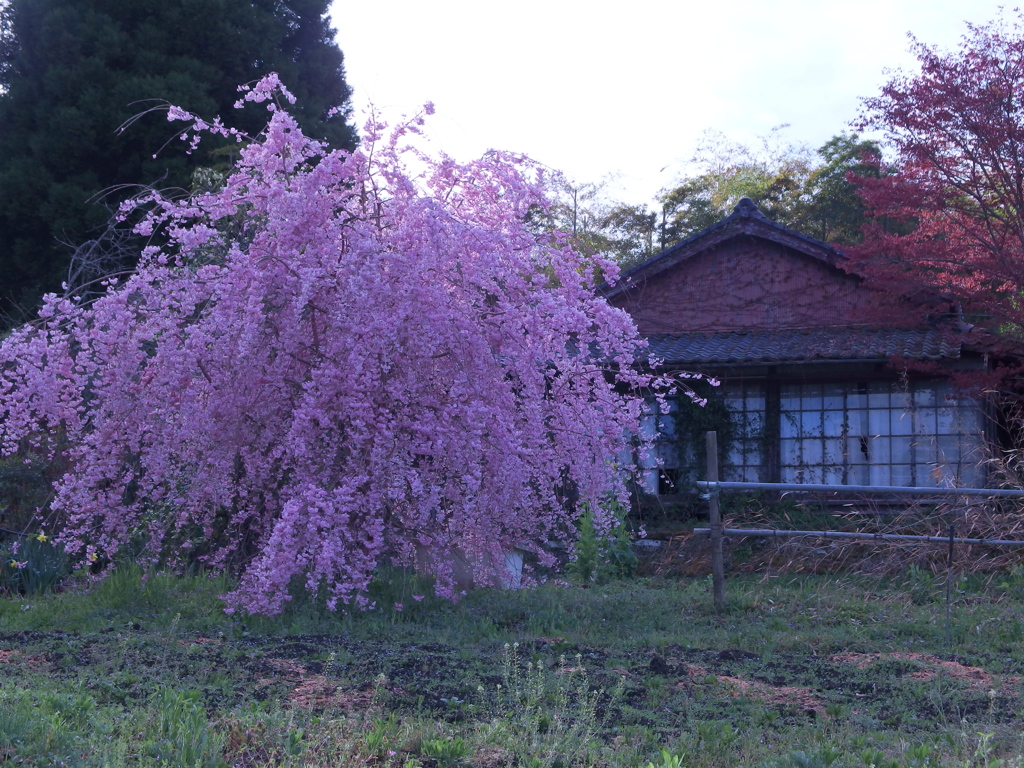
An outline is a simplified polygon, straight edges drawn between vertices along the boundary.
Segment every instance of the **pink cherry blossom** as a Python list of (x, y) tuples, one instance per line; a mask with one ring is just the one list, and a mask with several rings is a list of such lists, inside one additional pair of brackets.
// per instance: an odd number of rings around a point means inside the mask
[[(601, 513), (609, 499), (624, 500), (641, 410), (640, 394), (659, 383), (633, 366), (645, 348), (630, 318), (594, 294), (594, 275), (615, 279), (614, 264), (581, 257), (560, 237), (531, 232), (530, 213), (545, 206), (542, 169), (523, 157), (494, 151), (471, 163), (424, 156), (414, 148), (419, 119), (393, 129), (370, 120), (361, 150), (346, 155), (306, 138), (286, 110), (277, 103), (264, 133), (243, 145), (237, 167), (219, 190), (180, 201), (150, 195), (142, 232), (159, 234), (164, 245), (146, 248), (136, 273), (90, 303), (50, 294), (36, 322), (17, 329), (0, 345), (0, 454), (31, 448), (60, 454), (70, 469), (56, 484), (52, 507), (64, 520), (57, 538), (71, 554), (89, 561), (112, 556), (132, 538), (144, 537), (152, 562), (193, 559), (238, 574), (238, 588), (226, 598), (229, 608), (271, 614), (282, 610), (296, 577), (314, 592), (325, 588), (329, 605), (369, 605), (365, 594), (376, 566), (385, 558), (433, 572), (440, 595), (456, 597), (450, 550), (476, 563), (478, 578), (500, 584), (505, 550), (557, 540), (573, 545), (577, 509), (589, 505), (599, 535), (613, 523)], [(231, 130), (174, 109), (169, 118), (189, 121), (190, 143), (205, 133), (236, 136)], [(241, 103), (289, 96), (270, 78), (246, 90)], [(435, 557), (416, 558), (425, 541)]]

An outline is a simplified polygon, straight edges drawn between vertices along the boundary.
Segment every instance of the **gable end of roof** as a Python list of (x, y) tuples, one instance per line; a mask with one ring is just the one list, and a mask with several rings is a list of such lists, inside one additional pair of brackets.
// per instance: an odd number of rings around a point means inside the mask
[(607, 298), (611, 298), (648, 279), (721, 243), (739, 236), (746, 235), (766, 240), (785, 246), (837, 269), (844, 257), (841, 252), (821, 241), (788, 228), (767, 218), (750, 198), (742, 198), (728, 217), (664, 250), (621, 274), (615, 285), (605, 285), (600, 292)]

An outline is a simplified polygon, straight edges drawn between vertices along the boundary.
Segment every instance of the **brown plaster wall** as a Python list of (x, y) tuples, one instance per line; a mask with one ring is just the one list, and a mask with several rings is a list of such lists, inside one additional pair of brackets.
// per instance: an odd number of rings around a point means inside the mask
[(612, 299), (614, 305), (624, 309), (632, 315), (641, 334), (729, 330), (845, 326), (877, 321), (880, 316), (877, 297), (859, 284), (857, 279), (816, 259), (776, 243), (744, 235), (726, 241), (665, 270)]

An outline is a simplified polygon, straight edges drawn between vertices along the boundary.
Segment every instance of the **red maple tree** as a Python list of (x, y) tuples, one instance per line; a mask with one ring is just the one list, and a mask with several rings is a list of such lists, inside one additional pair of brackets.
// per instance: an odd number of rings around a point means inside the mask
[(913, 300), (929, 314), (952, 313), (954, 327), (965, 328), (964, 318), (991, 331), (1006, 344), (1024, 338), (1024, 58), (1024, 14), (1012, 20), (1002, 18), (985, 25), (970, 25), (957, 50), (943, 51), (911, 38), (920, 69), (917, 73), (896, 73), (876, 97), (865, 99), (859, 129), (880, 132), (895, 156), (884, 164), (878, 178), (857, 178), (871, 221), (865, 228), (865, 243), (848, 251), (853, 268), (879, 289)]

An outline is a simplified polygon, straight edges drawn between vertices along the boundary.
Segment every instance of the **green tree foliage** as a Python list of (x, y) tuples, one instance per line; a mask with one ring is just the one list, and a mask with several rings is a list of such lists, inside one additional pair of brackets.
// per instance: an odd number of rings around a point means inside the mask
[(608, 239), (603, 230), (602, 222), (607, 206), (604, 195), (606, 182), (592, 183), (578, 183), (561, 175), (556, 175), (549, 180), (548, 188), (552, 195), (553, 202), (541, 220), (537, 222), (539, 229), (547, 231), (559, 230), (566, 234), (574, 248), (585, 254), (601, 253), (607, 247)]
[(654, 209), (610, 199), (606, 193), (607, 183), (579, 184), (556, 176), (549, 184), (555, 203), (535, 224), (539, 229), (564, 231), (575, 248), (583, 254), (601, 254), (613, 259), (626, 269), (727, 217), (742, 197), (750, 197), (769, 219), (841, 248), (862, 242), (862, 226), (869, 220), (852, 177), (878, 177), (878, 145), (855, 134), (837, 134), (816, 151), (785, 143), (777, 130), (753, 148), (730, 141), (720, 133), (707, 133), (693, 159), (695, 172), (661, 194)]
[(849, 245), (860, 241), (864, 209), (854, 186), (847, 178), (848, 174), (864, 175), (878, 172), (876, 167), (865, 163), (866, 158), (877, 154), (878, 146), (855, 135), (838, 134), (814, 153), (806, 147), (783, 144), (777, 131), (761, 141), (762, 146), (756, 149), (729, 141), (719, 133), (707, 134), (693, 159), (698, 172), (663, 194), (660, 199), (664, 212), (661, 245), (667, 247), (723, 219), (743, 196), (751, 198), (768, 218), (832, 244)]
[(646, 205), (631, 205), (623, 203), (617, 203), (608, 208), (600, 220), (601, 227), (608, 241), (604, 253), (617, 261), (621, 266), (628, 267), (640, 262), (657, 252), (660, 244), (658, 216), (657, 212), (649, 210)]
[(880, 151), (876, 142), (862, 139), (856, 134), (838, 134), (818, 149), (817, 153), (823, 162), (812, 171), (804, 186), (805, 202), (803, 212), (794, 224), (800, 231), (825, 242), (842, 246), (855, 245), (863, 241), (863, 225), (868, 221), (862, 199), (850, 177), (877, 178), (879, 174), (878, 156)]
[(629, 268), (727, 217), (742, 197), (750, 197), (769, 219), (841, 248), (862, 242), (862, 226), (869, 220), (852, 177), (877, 177), (879, 146), (854, 134), (837, 134), (816, 151), (784, 143), (778, 129), (753, 148), (733, 142), (720, 133), (707, 133), (693, 158), (695, 172), (661, 194), (654, 209), (644, 204), (636, 205), (612, 199), (606, 194), (610, 182), (578, 183), (556, 174), (547, 183), (554, 203), (546, 212), (537, 211), (533, 226), (538, 231), (562, 231), (576, 251), (586, 255), (601, 254), (616, 261), (623, 268)]
[(716, 223), (728, 215), (726, 205), (722, 200), (716, 198), (716, 179), (705, 173), (682, 181), (678, 186), (662, 194), (660, 201), (664, 212), (660, 242), (665, 248)]
[(625, 267), (641, 262), (658, 251), (658, 214), (648, 209), (646, 205), (634, 205), (611, 199), (607, 194), (609, 179), (596, 183), (578, 183), (561, 175), (550, 178), (547, 184), (553, 203), (546, 212), (538, 213), (532, 225), (538, 231), (562, 231), (577, 251), (585, 255), (603, 254)]
[[(146, 4), (135, 0), (10, 0), (0, 6), (0, 276), (0, 317), (17, 321), (43, 291), (56, 289), (66, 279), (74, 248), (92, 239), (106, 258), (105, 269), (117, 262), (130, 267), (137, 248), (125, 247), (125, 238), (107, 230), (111, 210), (141, 185), (188, 190), (195, 169), (225, 162), (206, 148), (190, 156), (159, 109), (132, 122), (132, 118), (168, 101), (210, 118), (229, 113), (238, 96), (236, 87), (275, 70), (304, 106), (296, 114), (304, 131), (339, 148), (353, 148), (357, 142), (347, 108), (350, 91), (344, 78), (343, 57), (327, 18), (328, 0), (168, 0)], [(254, 131), (265, 123), (265, 114), (255, 109), (232, 121)]]
[(789, 226), (799, 213), (803, 188), (814, 167), (814, 156), (806, 147), (782, 144), (780, 128), (761, 140), (762, 147), (756, 149), (729, 140), (722, 133), (706, 132), (692, 161), (698, 172), (663, 195), (661, 201), (665, 209), (664, 241), (667, 246), (717, 222), (729, 214), (741, 198), (750, 197), (767, 217)]

